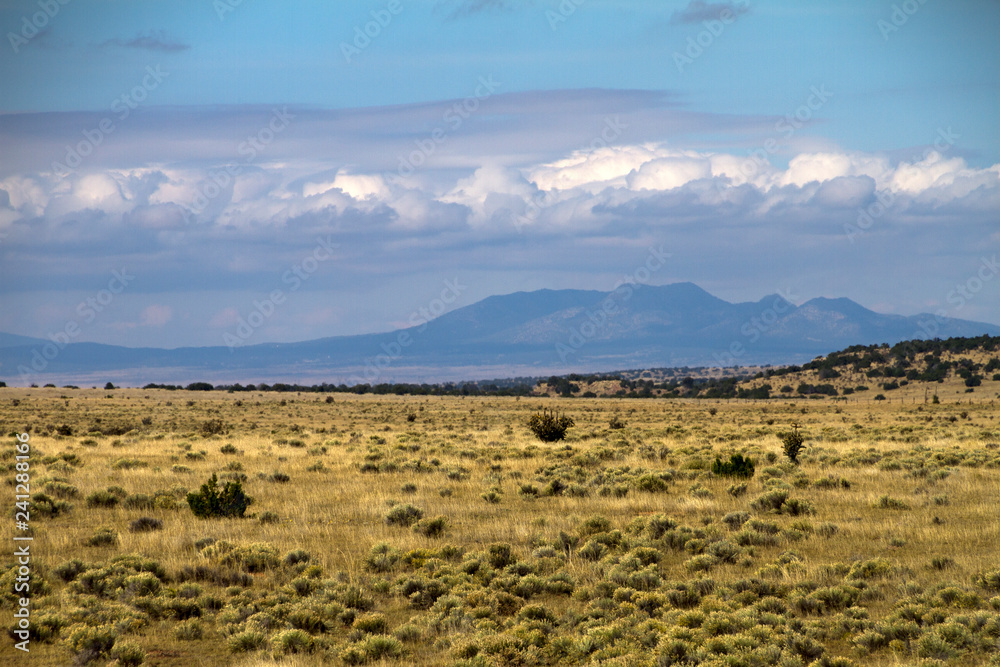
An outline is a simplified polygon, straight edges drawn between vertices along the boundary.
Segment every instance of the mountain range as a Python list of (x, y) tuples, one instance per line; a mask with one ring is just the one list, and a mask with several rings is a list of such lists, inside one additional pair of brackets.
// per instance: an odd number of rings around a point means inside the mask
[(393, 332), (324, 338), (302, 342), (252, 344), (252, 337), (240, 345), (167, 349), (122, 347), (92, 343), (69, 343), (0, 333), (0, 379), (11, 385), (113, 382), (123, 384), (207, 381), (218, 383), (279, 382), (353, 384), (391, 382), (433, 382), (661, 367), (698, 367), (800, 363), (850, 345), (890, 343), (917, 338), (1000, 335), (1000, 326), (928, 315), (906, 316), (878, 314), (846, 298), (815, 298), (798, 306), (775, 294), (755, 302), (729, 303), (688, 282), (661, 286), (623, 285), (611, 293), (582, 290), (544, 290), (493, 296), (412, 327)]

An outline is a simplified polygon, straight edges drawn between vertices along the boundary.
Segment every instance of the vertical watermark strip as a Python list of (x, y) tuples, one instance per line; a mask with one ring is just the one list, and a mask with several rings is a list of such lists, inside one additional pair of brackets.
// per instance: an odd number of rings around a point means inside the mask
[[(15, 598), (14, 627), (10, 629), (13, 636), (21, 641), (15, 643), (15, 648), (28, 654), (30, 642), (30, 582), (31, 544), (17, 544), (32, 541), (33, 537), (29, 535), (14, 535), (14, 555), (17, 560), (17, 571), (12, 592), (18, 597)], [(14, 516), (16, 529), (26, 533), (30, 531), (29, 501), (30, 497), (30, 437), (28, 433), (21, 433), (16, 436), (15, 453), (15, 501)]]

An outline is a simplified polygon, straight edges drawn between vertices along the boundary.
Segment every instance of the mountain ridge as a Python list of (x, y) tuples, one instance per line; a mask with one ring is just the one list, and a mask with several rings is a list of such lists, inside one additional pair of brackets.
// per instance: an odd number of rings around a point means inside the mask
[[(217, 380), (242, 381), (246, 376), (314, 379), (325, 376), (350, 384), (396, 381), (489, 370), (491, 378), (504, 368), (514, 375), (601, 371), (627, 367), (722, 366), (800, 363), (850, 345), (892, 343), (922, 337), (921, 323), (932, 315), (882, 315), (846, 298), (817, 297), (797, 306), (776, 293), (754, 302), (728, 303), (690, 282), (655, 286), (625, 283), (610, 292), (548, 289), (493, 296), (397, 331), (321, 338), (291, 343), (261, 343), (230, 347), (132, 348), (94, 343), (73, 343), (66, 345), (0, 333), (0, 380), (24, 384), (57, 377), (73, 379), (104, 372), (148, 382), (180, 377), (212, 377)], [(952, 319), (937, 323), (940, 338), (1000, 334), (1000, 325)]]

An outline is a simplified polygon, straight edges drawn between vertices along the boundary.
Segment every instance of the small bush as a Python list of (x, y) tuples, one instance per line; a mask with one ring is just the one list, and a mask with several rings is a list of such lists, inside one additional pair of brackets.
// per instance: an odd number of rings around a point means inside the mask
[(115, 644), (115, 635), (112, 628), (108, 626), (96, 627), (77, 625), (70, 628), (68, 642), (71, 649), (76, 656), (78, 664), (85, 664), (95, 661), (109, 653)]
[(1000, 591), (1000, 570), (992, 570), (976, 576), (975, 581), (976, 585), (990, 591)]
[(367, 634), (374, 635), (386, 634), (389, 629), (388, 622), (385, 615), (381, 613), (366, 613), (356, 618), (353, 625), (354, 629)]
[(120, 458), (112, 462), (109, 466), (114, 470), (127, 470), (137, 468), (149, 467), (149, 462), (137, 459)]
[(129, 532), (149, 532), (162, 529), (163, 521), (152, 517), (141, 517), (129, 523)]
[(447, 519), (443, 516), (439, 516), (432, 519), (424, 519), (419, 521), (413, 525), (413, 531), (428, 537), (439, 537), (443, 535), (447, 527)]
[(358, 665), (386, 658), (399, 658), (403, 652), (403, 645), (397, 638), (385, 635), (372, 635), (355, 644), (349, 646), (341, 652), (340, 656), (344, 663), (350, 665)]
[(409, 527), (415, 523), (423, 517), (423, 510), (407, 503), (392, 507), (386, 515), (385, 520), (388, 525), (395, 525)]
[(199, 640), (203, 638), (204, 634), (204, 628), (202, 623), (198, 618), (193, 618), (179, 623), (174, 630), (174, 637), (179, 640), (190, 641)]
[(220, 492), (217, 485), (217, 476), (213, 473), (212, 477), (202, 486), (200, 492), (192, 492), (187, 494), (187, 502), (195, 516), (202, 518), (225, 517), (243, 517), (248, 507), (253, 503), (253, 499), (245, 494), (239, 481), (228, 481)]
[(140, 646), (132, 642), (126, 641), (120, 643), (116, 643), (110, 652), (110, 656), (116, 659), (118, 665), (122, 667), (136, 667), (144, 662), (146, 658), (146, 653)]
[(156, 500), (154, 497), (147, 494), (134, 494), (124, 499), (122, 504), (125, 508), (130, 509), (153, 510), (156, 505)]
[(611, 524), (610, 520), (603, 516), (599, 515), (595, 515), (585, 520), (580, 526), (578, 530), (581, 537), (587, 537), (596, 534), (611, 531)]
[(491, 567), (500, 570), (516, 562), (516, 558), (513, 553), (511, 545), (504, 543), (494, 543), (489, 546), (487, 554), (487, 559)]
[(60, 564), (53, 571), (57, 576), (65, 582), (70, 582), (76, 579), (76, 577), (87, 570), (87, 566), (83, 562), (78, 559), (74, 559)]
[(381, 543), (373, 546), (365, 560), (365, 566), (370, 571), (378, 573), (388, 572), (397, 564), (402, 556), (402, 553), (394, 547), (386, 543)]
[(793, 432), (781, 434), (780, 437), (783, 447), (783, 451), (792, 463), (797, 464), (799, 455), (804, 446), (804, 438), (798, 431), (798, 426), (793, 424)]
[(46, 518), (53, 518), (66, 513), (72, 509), (72, 505), (66, 501), (53, 498), (44, 493), (36, 493), (31, 495), (31, 500), (29, 508), (30, 514)]
[(224, 434), (227, 430), (226, 424), (220, 419), (211, 419), (203, 423), (200, 428), (199, 431), (202, 436), (207, 437), (214, 435)]
[(491, 504), (498, 504), (502, 501), (502, 497), (496, 490), (492, 490), (486, 493), (481, 494), (482, 499)]
[(89, 546), (107, 546), (116, 545), (118, 542), (118, 534), (112, 528), (100, 528), (87, 540), (86, 544)]
[(748, 479), (753, 477), (755, 468), (754, 462), (749, 458), (745, 458), (740, 454), (733, 454), (728, 462), (723, 462), (717, 457), (712, 467), (713, 474), (720, 476), (726, 476), (744, 478)]
[(79, 496), (79, 492), (76, 486), (60, 481), (52, 481), (45, 484), (44, 491), (58, 498), (65, 499), (75, 498)]
[(775, 512), (780, 512), (783, 506), (788, 501), (788, 492), (781, 490), (775, 490), (763, 494), (751, 502), (751, 506), (754, 510), (764, 512), (770, 511)]
[(931, 560), (931, 568), (938, 570), (943, 570), (955, 566), (955, 560), (949, 557), (936, 557)]
[(274, 512), (270, 511), (265, 511), (259, 515), (258, 520), (261, 524), (275, 524), (280, 522), (280, 518), (278, 514)]
[(309, 634), (300, 629), (290, 629), (277, 633), (272, 640), (272, 645), (276, 653), (280, 655), (308, 653), (314, 649), (314, 640)]
[(277, 548), (268, 543), (254, 543), (247, 545), (235, 546), (227, 542), (220, 541), (204, 550), (203, 554), (208, 557), (215, 558), (223, 565), (234, 568), (238, 568), (250, 573), (257, 573), (276, 568), (281, 564)]
[(744, 482), (740, 483), (734, 484), (728, 487), (727, 492), (730, 495), (734, 497), (740, 497), (746, 494), (748, 488), (748, 484)]
[(308, 563), (311, 559), (310, 554), (304, 550), (298, 549), (287, 552), (284, 556), (283, 559), (284, 564), (288, 566), (294, 566), (299, 564)]
[(528, 427), (539, 439), (545, 442), (553, 442), (561, 440), (565, 438), (566, 431), (575, 424), (574, 420), (565, 416), (559, 416), (555, 413), (544, 411), (541, 413), (536, 413), (529, 418)]
[(909, 510), (910, 506), (903, 501), (891, 497), (887, 495), (882, 495), (874, 505), (875, 508), (882, 509)]
[(228, 641), (229, 650), (234, 653), (247, 652), (256, 651), (265, 647), (267, 643), (267, 636), (262, 632), (252, 630), (248, 630), (241, 633), (231, 636)]
[(104, 490), (99, 490), (93, 492), (86, 497), (86, 503), (88, 507), (113, 507), (119, 504), (121, 499), (116, 495)]
[(723, 522), (729, 526), (730, 530), (737, 530), (751, 518), (748, 512), (730, 512), (723, 517)]
[(836, 534), (840, 528), (836, 524), (828, 522), (824, 522), (818, 526), (817, 531), (821, 536), (829, 538)]

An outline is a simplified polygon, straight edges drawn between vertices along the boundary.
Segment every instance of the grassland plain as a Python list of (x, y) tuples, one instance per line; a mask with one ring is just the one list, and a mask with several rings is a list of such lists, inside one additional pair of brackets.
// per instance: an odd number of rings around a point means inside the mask
[[(962, 395), (939, 404), (826, 400), (718, 401), (595, 399), (414, 397), (172, 391), (2, 388), (0, 402), (9, 513), (4, 539), (14, 545), (14, 434), (31, 433), (32, 631), (30, 657), (3, 645), (2, 664), (245, 665), (285, 664), (476, 665), (997, 665), (1000, 633), (1000, 412), (987, 395)], [(184, 500), (215, 472), (221, 483), (238, 481), (255, 501), (243, 519), (197, 519)], [(565, 441), (542, 444), (526, 428), (528, 417), (551, 407), (576, 420)], [(711, 463), (739, 452), (757, 463), (750, 480), (714, 475)], [(5, 628), (13, 627), (15, 560), (0, 558)], [(779, 437), (796, 423), (807, 444), (796, 467), (784, 457)]]

